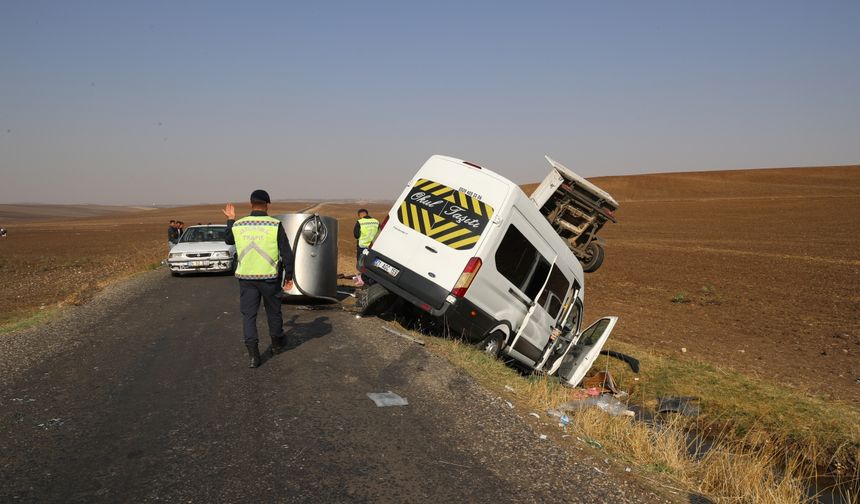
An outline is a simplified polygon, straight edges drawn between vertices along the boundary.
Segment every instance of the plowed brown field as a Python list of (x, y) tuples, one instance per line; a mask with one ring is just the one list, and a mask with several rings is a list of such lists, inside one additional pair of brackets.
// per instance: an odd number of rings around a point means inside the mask
[(610, 313), (621, 317), (612, 337), (667, 353), (729, 367), (816, 394), (860, 403), (860, 166), (847, 167), (736, 171), (597, 178), (593, 181), (619, 199), (618, 224), (607, 226), (602, 234), (608, 241), (606, 261), (601, 269), (586, 277), (587, 315), (589, 319)]
[[(104, 285), (118, 278), (156, 266), (167, 256), (167, 223), (172, 218), (183, 220), (188, 225), (225, 222), (220, 206), (214, 205), (148, 210), (121, 208), (112, 213), (96, 209), (100, 214), (96, 217), (76, 218), (83, 210), (79, 206), (67, 211), (61, 205), (42, 208), (4, 205), (0, 210), (0, 224), (9, 230), (8, 236), (0, 239), (0, 276), (4, 280), (0, 299), (0, 326), (63, 304), (79, 304), (87, 300)], [(273, 213), (283, 213), (307, 207), (309, 203), (279, 203), (272, 206)], [(26, 211), (33, 212), (36, 221), (6, 223), (11, 215), (22, 221), (26, 221)], [(245, 205), (237, 205), (237, 213), (248, 211)]]
[[(606, 262), (598, 272), (586, 276), (587, 319), (610, 314), (622, 317), (612, 337), (660, 352), (733, 368), (812, 393), (860, 402), (860, 166), (663, 174), (593, 179), (620, 201), (619, 223), (606, 227), (602, 234), (608, 241)], [(218, 205), (119, 212), (98, 217), (13, 223), (8, 238), (0, 240), (0, 272), (4, 280), (0, 306), (0, 325), (58, 304), (83, 302), (106, 281), (158, 264), (166, 255), (166, 220), (177, 217), (189, 224), (224, 221)], [(273, 205), (272, 214), (308, 209), (339, 218), (340, 272), (353, 273), (354, 260), (352, 229), (355, 209), (363, 205), (381, 220), (389, 205), (350, 203), (286, 203)]]

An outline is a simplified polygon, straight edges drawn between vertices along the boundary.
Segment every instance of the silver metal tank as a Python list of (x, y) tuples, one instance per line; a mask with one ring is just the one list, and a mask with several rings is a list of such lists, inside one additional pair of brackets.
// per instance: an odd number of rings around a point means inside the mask
[(337, 219), (317, 214), (302, 213), (274, 215), (282, 222), (294, 255), (294, 286), (286, 295), (337, 301), (337, 290), (338, 240), (337, 234), (338, 224)]

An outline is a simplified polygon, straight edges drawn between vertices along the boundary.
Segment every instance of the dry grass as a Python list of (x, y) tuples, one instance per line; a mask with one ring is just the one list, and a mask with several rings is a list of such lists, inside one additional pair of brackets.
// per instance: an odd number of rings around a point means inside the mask
[[(570, 414), (570, 423), (565, 429), (574, 435), (558, 440), (563, 443), (588, 444), (633, 467), (644, 477), (662, 485), (704, 495), (717, 502), (736, 503), (792, 503), (813, 501), (807, 492), (817, 478), (816, 462), (832, 459), (822, 443), (813, 436), (805, 438), (808, 444), (800, 451), (796, 440), (784, 432), (786, 425), (763, 422), (746, 425), (742, 428), (725, 422), (723, 415), (707, 416), (694, 419), (678, 416), (653, 424), (634, 420), (629, 417), (612, 417), (594, 407)], [(424, 338), (429, 348), (463, 369), (488, 389), (515, 402), (518, 407), (542, 413), (572, 399), (573, 390), (560, 385), (556, 378), (544, 376), (523, 376), (500, 361), (486, 356), (472, 347), (456, 341), (437, 338)], [(652, 388), (651, 377), (657, 371), (650, 370), (641, 374), (636, 394)], [(648, 356), (643, 362), (645, 369), (659, 365), (672, 368), (672, 363), (659, 363)], [(716, 381), (713, 388), (718, 388), (722, 381), (727, 388), (734, 387), (731, 376)], [(857, 497), (842, 489), (844, 502), (857, 502)], [(622, 384), (628, 385), (635, 382), (618, 369)], [(679, 371), (670, 369), (663, 374), (671, 374), (682, 380)], [(742, 418), (753, 417), (757, 412), (748, 409)], [(747, 388), (754, 391), (757, 384), (744, 382)], [(703, 439), (707, 441), (707, 450), (701, 448)], [(599, 366), (609, 365), (602, 357)], [(851, 438), (843, 439), (846, 444), (851, 444)], [(817, 421), (811, 417), (806, 424)]]

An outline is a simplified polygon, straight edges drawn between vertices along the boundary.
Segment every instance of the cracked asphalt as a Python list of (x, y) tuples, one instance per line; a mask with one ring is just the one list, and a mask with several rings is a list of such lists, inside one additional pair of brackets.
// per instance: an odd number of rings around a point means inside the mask
[[(524, 411), (512, 410), (443, 359), (412, 343), (383, 331), (381, 320), (359, 319), (339, 308), (309, 310), (285, 304), (284, 316), (290, 351), (266, 359), (260, 369), (248, 369), (242, 341), (236, 279), (216, 276), (173, 278), (163, 269), (145, 273), (99, 294), (89, 305), (73, 308), (45, 325), (3, 336), (0, 363), (0, 502), (666, 502), (687, 501), (687, 497), (649, 488), (633, 476), (604, 465), (599, 455), (561, 448), (549, 440), (541, 440)], [(393, 391), (408, 399), (408, 406), (377, 408), (366, 393)], [(261, 350), (268, 347), (268, 338), (262, 335)], [(260, 316), (260, 335), (267, 334)]]

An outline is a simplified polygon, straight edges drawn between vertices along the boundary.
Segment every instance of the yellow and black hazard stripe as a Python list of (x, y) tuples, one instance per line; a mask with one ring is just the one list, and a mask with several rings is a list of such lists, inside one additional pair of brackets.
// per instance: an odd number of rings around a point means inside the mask
[(476, 198), (442, 184), (425, 179), (419, 179), (415, 184), (414, 188), (444, 199), (452, 203), (474, 212), (477, 216), (482, 216), (488, 219), (493, 215), (493, 208)]
[[(477, 199), (438, 183), (424, 179), (419, 179), (408, 196), (402, 201), (398, 210), (398, 217), (401, 223), (431, 238), (452, 248), (462, 250), (472, 248), (478, 240), (487, 222), (493, 213), (493, 208)], [(412, 203), (410, 196), (418, 192), (422, 192), (460, 207), (477, 218), (483, 225), (476, 229), (462, 225), (455, 221), (433, 212), (421, 205)]]

